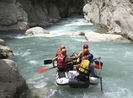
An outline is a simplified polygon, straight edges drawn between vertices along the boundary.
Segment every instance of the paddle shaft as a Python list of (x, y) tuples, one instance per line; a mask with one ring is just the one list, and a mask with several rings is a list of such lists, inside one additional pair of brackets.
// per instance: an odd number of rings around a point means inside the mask
[(52, 69), (56, 68), (56, 66), (55, 66), (48, 68), (49, 70)]
[(101, 87), (101, 91), (103, 94), (103, 90), (102, 81), (102, 77), (100, 77), (100, 81)]
[[(101, 91), (103, 94), (103, 90), (102, 81), (102, 77), (100, 77), (100, 79)], [(101, 56), (99, 60), (98, 58), (99, 64), (100, 67), (101, 65), (100, 60), (101, 58)], [(101, 70), (102, 70), (102, 69), (101, 68)]]

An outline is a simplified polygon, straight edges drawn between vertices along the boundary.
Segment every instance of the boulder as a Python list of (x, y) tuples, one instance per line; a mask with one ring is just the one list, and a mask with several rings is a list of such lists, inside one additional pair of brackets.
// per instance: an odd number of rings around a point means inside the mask
[(14, 61), (7, 59), (0, 59), (0, 98), (19, 98), (19, 97), (24, 91), (28, 90), (28, 87), (25, 81), (22, 77), (18, 71), (17, 65)]
[(93, 33), (85, 33), (85, 36), (88, 41), (97, 42), (104, 42), (102, 41), (109, 42), (130, 42), (130, 41), (123, 37), (123, 36), (115, 34), (107, 34)]
[(25, 35), (30, 36), (36, 35), (49, 34), (49, 32), (41, 27), (33, 27), (29, 29), (25, 32)]
[(0, 45), (0, 59), (4, 59), (9, 57), (13, 55), (13, 51), (7, 46)]

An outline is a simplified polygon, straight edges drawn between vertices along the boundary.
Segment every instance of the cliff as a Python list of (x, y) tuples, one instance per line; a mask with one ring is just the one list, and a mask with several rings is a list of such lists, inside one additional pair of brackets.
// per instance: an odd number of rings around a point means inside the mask
[(40, 26), (45, 27), (52, 24), (53, 23), (64, 17), (71, 16), (69, 15), (76, 14), (82, 14), (83, 1), (81, 0), (58, 0), (58, 3), (57, 0), (1, 0), (0, 3), (0, 31), (18, 30), (25, 30), (29, 27), (36, 26)]
[(27, 15), (23, 9), (20, 3), (19, 3), (14, 0), (1, 0), (0, 3), (0, 29), (1, 31), (16, 30), (22, 30), (26, 28), (28, 19), (27, 20)]
[(123, 35), (123, 36), (128, 38), (132, 40), (133, 40), (133, 25), (132, 27), (133, 21), (133, 0), (87, 0), (87, 4), (85, 5), (83, 9), (85, 19), (92, 22), (96, 24), (99, 24), (107, 30), (110, 32), (108, 33), (115, 33)]

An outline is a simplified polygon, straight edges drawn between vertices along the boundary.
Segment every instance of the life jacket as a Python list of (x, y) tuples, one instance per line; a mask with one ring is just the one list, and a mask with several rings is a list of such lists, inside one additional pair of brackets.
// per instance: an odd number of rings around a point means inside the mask
[(61, 54), (57, 56), (57, 67), (60, 68), (64, 68), (65, 70), (66, 66), (65, 61), (65, 56), (64, 56)]
[(56, 57), (57, 56), (62, 54), (61, 51), (57, 51), (56, 53)]
[(89, 70), (90, 62), (89, 60), (83, 60), (80, 65), (79, 68), (79, 70), (81, 73), (88, 74)]
[(71, 56), (71, 57), (75, 57), (76, 58), (72, 59), (73, 64), (75, 65), (79, 63), (78, 53), (74, 52)]

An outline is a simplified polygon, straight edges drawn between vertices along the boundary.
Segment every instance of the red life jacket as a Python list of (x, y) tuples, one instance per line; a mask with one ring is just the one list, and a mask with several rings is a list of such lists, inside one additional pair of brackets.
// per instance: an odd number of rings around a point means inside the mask
[(61, 51), (57, 51), (59, 52), (56, 52), (56, 56), (61, 55)]
[(65, 55), (64, 57), (61, 53), (61, 55), (58, 55), (57, 58), (57, 67), (60, 68), (66, 69), (65, 59)]

